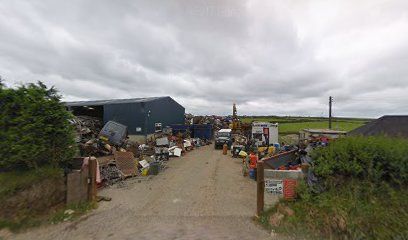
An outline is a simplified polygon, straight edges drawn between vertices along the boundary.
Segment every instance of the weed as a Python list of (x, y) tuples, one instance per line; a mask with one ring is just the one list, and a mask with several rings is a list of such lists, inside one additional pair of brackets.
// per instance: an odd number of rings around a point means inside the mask
[(64, 208), (59, 210), (52, 215), (49, 219), (50, 223), (54, 224), (65, 221), (70, 221), (76, 219), (84, 214), (97, 207), (97, 203), (91, 203), (87, 202), (85, 203), (69, 205), (68, 205)]

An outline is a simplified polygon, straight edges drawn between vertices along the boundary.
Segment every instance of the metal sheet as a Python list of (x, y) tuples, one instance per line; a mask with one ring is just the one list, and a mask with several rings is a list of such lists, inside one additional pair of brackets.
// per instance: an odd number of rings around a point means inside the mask
[(293, 161), (296, 159), (296, 154), (295, 154), (297, 150), (293, 150), (291, 151), (290, 151), (275, 155), (271, 157), (262, 159), (262, 160), (264, 163), (264, 167), (267, 169), (276, 169)]
[(126, 176), (132, 176), (136, 174), (136, 168), (134, 156), (132, 152), (122, 152), (119, 151), (115, 152), (115, 158), (116, 164), (119, 170)]

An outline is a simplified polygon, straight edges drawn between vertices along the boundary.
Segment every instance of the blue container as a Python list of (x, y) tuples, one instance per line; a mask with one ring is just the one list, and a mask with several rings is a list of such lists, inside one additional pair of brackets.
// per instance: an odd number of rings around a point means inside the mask
[(213, 136), (213, 126), (210, 124), (195, 124), (193, 125), (192, 126), (192, 136), (195, 138), (197, 138), (211, 140)]
[(250, 178), (255, 180), (255, 169), (249, 169), (249, 176)]
[(183, 134), (187, 132), (188, 131), (192, 132), (191, 131), (190, 127), (189, 125), (179, 124), (173, 124), (169, 126), (173, 129), (172, 130), (173, 135), (178, 135), (176, 134), (181, 133)]

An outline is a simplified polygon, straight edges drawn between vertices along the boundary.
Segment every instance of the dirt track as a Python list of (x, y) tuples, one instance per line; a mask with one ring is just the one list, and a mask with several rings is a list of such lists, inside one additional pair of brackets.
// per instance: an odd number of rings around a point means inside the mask
[(112, 197), (112, 201), (100, 203), (99, 208), (78, 220), (73, 222), (69, 222), (33, 229), (25, 233), (13, 236), (12, 239), (112, 239), (269, 239), (269, 234), (252, 221), (256, 208), (256, 182), (241, 176), (241, 169), (240, 160), (222, 155), (221, 150), (214, 150), (213, 146), (206, 146), (187, 153), (183, 158), (171, 158), (168, 164), (169, 168), (163, 172), (149, 180), (140, 182), (135, 179), (128, 180), (126, 186), (122, 188), (115, 186), (101, 191), (97, 194)]

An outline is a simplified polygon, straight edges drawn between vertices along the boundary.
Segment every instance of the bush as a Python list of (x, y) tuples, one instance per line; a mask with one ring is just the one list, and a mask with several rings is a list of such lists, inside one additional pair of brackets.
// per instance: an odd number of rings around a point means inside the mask
[(56, 166), (72, 158), (75, 152), (74, 145), (74, 135), (73, 128), (68, 121), (72, 116), (60, 101), (60, 97), (54, 88), (47, 88), (43, 83), (39, 82), (36, 84), (23, 85), (17, 88), (7, 88), (0, 83), (0, 169), (12, 170), (17, 169), (31, 169), (46, 165), (51, 165)]
[(337, 141), (326, 148), (319, 148), (313, 151), (312, 156), (314, 160), (314, 172), (325, 183), (325, 187), (335, 186), (341, 183), (343, 179), (354, 178), (362, 180), (366, 180), (372, 183), (377, 184), (384, 181), (389, 183), (396, 187), (406, 186), (408, 183), (408, 140), (402, 139), (397, 139), (382, 137), (348, 137)]
[[(323, 188), (317, 188), (309, 186), (304, 182), (300, 183), (297, 189), (298, 197), (297, 201), (287, 202), (283, 201), (277, 204), (285, 205), (293, 210), (295, 214), (291, 216), (285, 216), (282, 222), (275, 230), (279, 232), (294, 234), (300, 237), (309, 236), (314, 239), (408, 239), (408, 231), (406, 227), (408, 220), (408, 141), (403, 139), (395, 139), (383, 137), (348, 137), (334, 142), (328, 147), (315, 149), (312, 153), (313, 163), (312, 170), (318, 178)], [(324, 191), (315, 191), (317, 189)]]

